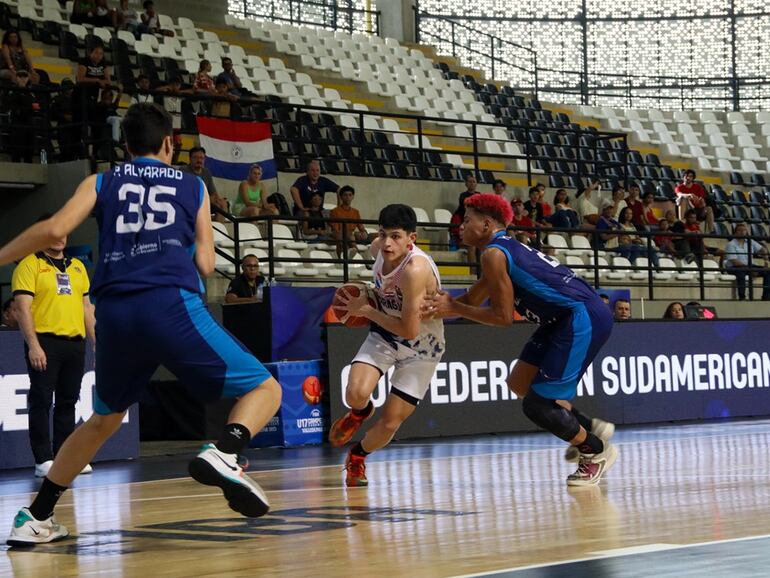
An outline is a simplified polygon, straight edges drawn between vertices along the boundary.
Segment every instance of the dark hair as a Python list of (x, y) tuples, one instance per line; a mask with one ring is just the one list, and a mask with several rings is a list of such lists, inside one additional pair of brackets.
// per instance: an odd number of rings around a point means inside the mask
[(171, 83), (175, 83), (182, 84), (182, 77), (178, 74), (174, 74), (176, 75), (171, 76), (168, 82)]
[(218, 75), (215, 80), (215, 86), (225, 85), (229, 85), (229, 82), (226, 76), (222, 73), (223, 74)]
[(504, 187), (506, 187), (507, 186), (505, 182), (503, 180), (499, 179), (495, 179), (493, 183), (493, 188), (497, 186), (497, 185), (501, 185)]
[(561, 188), (555, 192), (554, 199), (554, 203), (556, 203), (558, 198), (560, 194), (564, 194), (564, 200), (563, 202), (567, 203), (569, 202), (569, 198), (565, 189)]
[(697, 211), (694, 209), (688, 209), (685, 213), (684, 218), (685, 216), (685, 219), (691, 215), (695, 215), (697, 219)]
[(149, 77), (145, 74), (139, 74), (137, 77), (136, 81), (137, 83), (142, 80), (149, 80)]
[(648, 191), (644, 193), (643, 192), (642, 197), (643, 199), (649, 197), (653, 197), (653, 199), (655, 195), (654, 194), (652, 191)]
[(225, 62), (226, 61), (230, 61), (232, 64), (232, 58), (228, 56), (222, 56), (221, 59), (221, 63), (224, 64)]
[(599, 297), (602, 298), (609, 300), (609, 295), (605, 293), (599, 293)]
[(8, 40), (11, 34), (16, 34), (18, 38), (18, 47), (23, 49), (22, 37), (18, 30), (14, 28), (9, 28), (4, 34), (2, 40), (2, 46), (9, 45)]
[[(98, 41), (97, 43), (96, 41), (88, 52), (89, 57), (96, 49), (102, 49), (103, 53), (104, 53), (104, 46), (102, 42)], [(104, 58), (104, 54), (103, 56), (102, 58)]]
[(246, 259), (253, 258), (257, 259), (257, 260), (259, 264), (259, 260), (257, 256), (253, 254), (250, 253), (243, 256), (240, 262), (241, 265), (244, 265), (246, 260)]
[(612, 192), (613, 194), (618, 191), (621, 190), (625, 190), (623, 186), (619, 183), (617, 183), (613, 185)]
[(190, 157), (194, 154), (198, 152), (202, 152), (205, 156), (206, 151), (203, 147), (199, 146), (196, 146), (198, 147), (192, 147), (189, 151), (189, 153), (188, 153)]
[(686, 169), (683, 175), (684, 176), (688, 176), (686, 175), (691, 174), (695, 179), (697, 175), (695, 171), (691, 169)]
[(402, 204), (391, 204), (383, 208), (379, 213), (378, 222), (381, 228), (386, 229), (402, 229), (409, 233), (415, 232), (417, 220), (415, 212), (412, 207)]
[(614, 305), (620, 302), (624, 303), (628, 303), (630, 306), (630, 301), (627, 299), (623, 298), (620, 298), (616, 299), (613, 305), (614, 308)]
[(153, 103), (139, 103), (130, 106), (122, 122), (122, 129), (125, 136), (126, 145), (132, 155), (139, 156), (150, 154), (156, 154), (160, 151), (165, 138), (173, 135), (172, 119), (169, 113), (159, 106)]
[(210, 64), (210, 61), (206, 59), (202, 59), (199, 64), (199, 68), (198, 73), (202, 72), (205, 67), (206, 64)]
[(352, 186), (348, 185), (344, 185), (346, 186), (341, 187), (339, 191), (340, 196), (341, 195), (347, 192), (349, 192), (355, 195), (355, 190)]
[[(619, 216), (618, 217), (618, 222), (622, 224), (633, 221), (633, 211), (631, 207), (625, 206), (621, 211)], [(624, 217), (625, 214), (627, 214), (627, 211), (631, 211), (631, 216), (627, 221)]]
[(537, 186), (533, 186), (529, 188), (528, 194), (531, 195), (534, 193), (540, 192)]
[(635, 188), (640, 189), (640, 185), (636, 182), (634, 181), (629, 184), (629, 191), (631, 188)]
[(150, 6), (154, 6), (154, 4), (153, 0), (145, 0), (145, 2), (143, 2), (143, 7), (145, 10)]
[(684, 305), (680, 302), (676, 301), (671, 303), (667, 306), (667, 307), (663, 315), (664, 320), (665, 319), (673, 319), (673, 313), (672, 311), (674, 306), (678, 304), (682, 309), (684, 314)]

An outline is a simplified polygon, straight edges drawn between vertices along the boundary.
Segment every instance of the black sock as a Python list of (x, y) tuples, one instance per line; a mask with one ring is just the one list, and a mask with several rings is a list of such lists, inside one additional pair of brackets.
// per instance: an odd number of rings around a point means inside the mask
[(370, 413), (372, 406), (372, 401), (370, 400), (364, 408), (360, 409), (352, 409), (353, 416), (354, 415), (358, 417), (365, 417)]
[(357, 456), (364, 457), (368, 456), (371, 453), (364, 450), (361, 444), (361, 442), (357, 442), (354, 446), (352, 446), (350, 451), (351, 453), (352, 454)]
[(601, 439), (596, 436), (590, 432), (587, 432), (587, 436), (584, 442), (578, 445), (577, 447), (580, 452), (584, 454), (596, 454), (601, 453), (604, 449), (604, 444)]
[(60, 486), (52, 482), (46, 477), (43, 481), (38, 493), (33, 502), (29, 507), (30, 512), (34, 518), (40, 521), (44, 520), (52, 516), (56, 504), (68, 487)]
[(235, 423), (231, 423), (226, 425), (220, 438), (215, 444), (218, 449), (224, 453), (233, 454), (238, 454), (246, 448), (252, 438), (251, 434), (246, 426)]
[(572, 406), (571, 412), (576, 418), (580, 424), (587, 432), (591, 432), (592, 420), (580, 412), (576, 407)]

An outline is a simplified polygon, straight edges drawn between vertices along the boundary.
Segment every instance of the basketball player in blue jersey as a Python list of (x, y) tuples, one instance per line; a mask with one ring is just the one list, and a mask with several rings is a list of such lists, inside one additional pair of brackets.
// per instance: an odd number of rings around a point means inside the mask
[(197, 396), (207, 401), (225, 397), (239, 397), (217, 444), (207, 444), (189, 466), (190, 475), (200, 483), (221, 487), (231, 509), (251, 518), (266, 514), (270, 506), (262, 489), (242, 471), (237, 456), (280, 407), (281, 388), (260, 363), (212, 318), (203, 301), (201, 277), (214, 272), (214, 252), (208, 190), (199, 178), (169, 165), (173, 152), (172, 120), (166, 111), (151, 103), (130, 106), (122, 125), (132, 161), (84, 180), (64, 207), (51, 218), (33, 226), (0, 250), (0, 266), (39, 250), (68, 235), (93, 212), (99, 224), (100, 252), (91, 292), (96, 304), (96, 379), (93, 416), (76, 429), (61, 448), (33, 503), (17, 513), (7, 544), (15, 546), (28, 546), (66, 538), (68, 530), (54, 519), (54, 506), (71, 482), (121, 424), (127, 409), (136, 402), (160, 363), (169, 369)]
[[(486, 325), (505, 326), (512, 324), (513, 309), (540, 326), (521, 352), (508, 380), (509, 387), (522, 401), (523, 412), (532, 422), (570, 444), (566, 459), (579, 462), (577, 471), (566, 479), (569, 486), (596, 485), (617, 459), (617, 449), (608, 441), (614, 432), (614, 425), (598, 419), (588, 419), (568, 402), (576, 395), (579, 380), (611, 333), (613, 320), (609, 309), (596, 292), (572, 271), (551, 258), (507, 236), (504, 231), (512, 216), (511, 206), (498, 195), (478, 194), (465, 200), (466, 214), (460, 232), (464, 244), (482, 251), (482, 277), (462, 296), (454, 300), (446, 293), (439, 293), (427, 307), (426, 314), (441, 317), (463, 317)], [(488, 298), (490, 306), (481, 306)]]

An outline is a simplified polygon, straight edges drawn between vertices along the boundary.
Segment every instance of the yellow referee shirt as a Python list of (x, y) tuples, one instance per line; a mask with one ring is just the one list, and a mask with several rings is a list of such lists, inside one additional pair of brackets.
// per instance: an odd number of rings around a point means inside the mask
[(60, 271), (42, 251), (28, 256), (22, 260), (14, 270), (12, 278), (12, 294), (25, 294), (33, 296), (31, 311), (36, 333), (49, 333), (65, 337), (85, 337), (85, 328), (83, 298), (88, 295), (90, 284), (86, 269), (82, 262), (74, 258), (65, 258), (65, 272)]

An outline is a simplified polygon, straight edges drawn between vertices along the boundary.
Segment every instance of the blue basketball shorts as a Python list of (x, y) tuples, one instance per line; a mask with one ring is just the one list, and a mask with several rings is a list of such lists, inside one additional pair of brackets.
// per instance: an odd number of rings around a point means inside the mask
[(243, 396), (271, 377), (266, 368), (235, 338), (213, 319), (201, 295), (176, 288), (157, 288), (135, 293), (101, 297), (96, 303), (96, 355), (94, 412), (105, 415), (124, 411), (137, 401), (159, 365), (163, 365), (174, 374), (193, 396), (206, 401)]
[(560, 400), (569, 400), (576, 395), (578, 382), (610, 335), (613, 323), (612, 315), (608, 306), (598, 298), (582, 304), (561, 319), (551, 324), (540, 326), (523, 349), (518, 359), (540, 368), (530, 388), (537, 394), (548, 399)]

